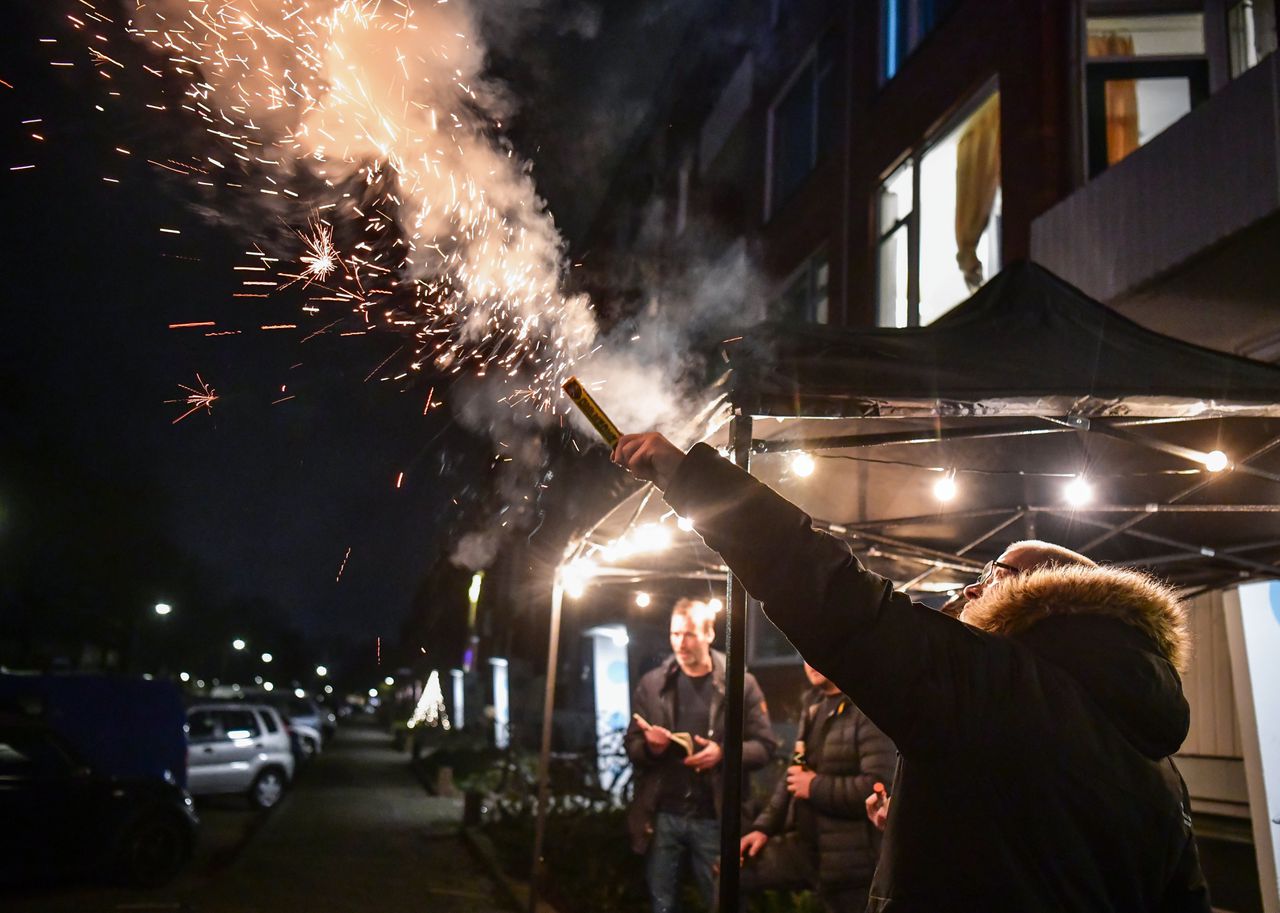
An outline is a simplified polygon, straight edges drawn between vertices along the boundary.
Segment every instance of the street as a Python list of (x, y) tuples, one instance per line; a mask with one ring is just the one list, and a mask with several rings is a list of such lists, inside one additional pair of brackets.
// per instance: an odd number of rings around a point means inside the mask
[(193, 861), (169, 887), (152, 891), (136, 891), (100, 885), (30, 889), (0, 900), (0, 908), (36, 913), (91, 913), (121, 910), (167, 910), (206, 913), (249, 913), (306, 909), (312, 913), (348, 913), (412, 911), (487, 913), (504, 909), (491, 883), (456, 834), (462, 801), (428, 796), (409, 770), (407, 754), (393, 751), (388, 734), (361, 720), (343, 727), (325, 750), (301, 775), (279, 806), (266, 815), (251, 811), (243, 800), (200, 802), (201, 832)]

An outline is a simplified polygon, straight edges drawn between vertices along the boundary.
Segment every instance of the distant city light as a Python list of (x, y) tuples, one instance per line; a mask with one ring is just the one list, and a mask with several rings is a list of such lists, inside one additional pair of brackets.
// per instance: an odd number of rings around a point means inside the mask
[(201, 689), (205, 688), (205, 680), (197, 680), (195, 684), (196, 684), (197, 688)]
[(384, 679), (384, 684), (388, 686), (394, 685), (394, 678), (389, 676)]
[(326, 684), (324, 687), (324, 694), (333, 694), (333, 686)]
[(812, 475), (816, 468), (816, 463), (813, 457), (809, 454), (805, 452), (800, 452), (791, 458), (790, 466), (792, 473), (799, 477), (807, 477)]
[(168, 616), (172, 611), (172, 607), (166, 603), (157, 603), (154, 607), (155, 613), (160, 616)]
[(179, 675), (179, 680), (185, 683), (190, 681), (191, 677), (188, 672), (181, 672)]
[(273, 660), (273, 656), (270, 652), (265, 652), (261, 654), (261, 659), (263, 663), (271, 663)]
[(305, 691), (301, 688), (297, 688), (293, 691), (296, 698), (301, 699), (305, 698)]
[(261, 676), (255, 676), (254, 680), (255, 684), (262, 685), (265, 679)]
[(240, 651), (244, 650), (246, 646), (246, 642), (243, 639), (237, 638), (232, 641), (232, 646), (234, 650)]
[(317, 676), (321, 677), (325, 677), (328, 672), (327, 668), (323, 665), (318, 665), (315, 670)]
[(272, 682), (268, 681), (263, 682), (262, 686), (264, 690), (269, 692), (273, 690), (274, 686)]
[(368, 692), (369, 697), (376, 698), (378, 693), (376, 689), (372, 688)]

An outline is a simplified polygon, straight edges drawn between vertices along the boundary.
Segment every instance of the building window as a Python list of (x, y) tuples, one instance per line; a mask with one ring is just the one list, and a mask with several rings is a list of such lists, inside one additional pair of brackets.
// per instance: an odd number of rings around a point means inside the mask
[(1275, 0), (1240, 0), (1228, 6), (1227, 17), (1230, 66), (1233, 79), (1241, 75), (1277, 49), (1277, 26)]
[(957, 4), (958, 0), (881, 0), (882, 79), (886, 81), (893, 78), (906, 60), (924, 39), (946, 16)]
[(788, 279), (781, 294), (770, 309), (770, 319), (799, 323), (812, 323), (827, 324), (829, 319), (829, 263), (827, 251), (823, 249), (809, 257)]
[(837, 36), (833, 31), (822, 39), (788, 82), (770, 110), (768, 189), (766, 219), (791, 197), (835, 143), (836, 112), (834, 95), (836, 78)]
[(1205, 54), (1204, 17), (1200, 12), (1123, 17), (1092, 17), (1088, 18), (1086, 80), (1087, 84), (1089, 169), (1095, 175), (1118, 162), (1172, 125), (1208, 96), (1208, 62)]
[(928, 325), (974, 292), (1001, 268), (1000, 93), (992, 92), (960, 116), (958, 122), (909, 158), (882, 183), (879, 194), (879, 257), (878, 324), (901, 327)]

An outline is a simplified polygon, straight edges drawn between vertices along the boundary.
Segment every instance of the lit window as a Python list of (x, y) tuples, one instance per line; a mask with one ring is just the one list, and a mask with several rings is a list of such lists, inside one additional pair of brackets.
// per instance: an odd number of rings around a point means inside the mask
[(1239, 0), (1228, 7), (1228, 32), (1229, 52), (1232, 78), (1236, 78), (1254, 66), (1277, 48), (1277, 26), (1275, 0)]
[(967, 111), (953, 127), (913, 155), (884, 181), (879, 191), (879, 263), (878, 324), (885, 326), (913, 326), (929, 324), (973, 293), (1001, 268), (1000, 104), (998, 92), (993, 92)]
[(792, 275), (784, 286), (784, 290), (772, 306), (770, 315), (772, 319), (793, 322), (826, 324), (829, 318), (829, 297), (828, 290), (829, 268), (828, 255), (824, 249), (808, 258)]
[(1200, 12), (1123, 17), (1089, 17), (1087, 31), (1087, 90), (1090, 174), (1096, 174), (1126, 157), (1185, 115), (1208, 96), (1208, 63), (1205, 55), (1204, 18)]
[(790, 81), (770, 110), (768, 212), (773, 213), (795, 193), (830, 148), (834, 146), (836, 118), (834, 101), (837, 41), (835, 33), (828, 33), (818, 44)]
[(893, 78), (906, 60), (923, 40), (946, 16), (957, 5), (957, 0), (881, 0), (882, 77), (886, 80)]

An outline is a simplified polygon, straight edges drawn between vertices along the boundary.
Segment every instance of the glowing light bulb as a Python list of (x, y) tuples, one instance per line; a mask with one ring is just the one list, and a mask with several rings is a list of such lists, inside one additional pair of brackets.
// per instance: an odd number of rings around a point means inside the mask
[(166, 603), (158, 603), (154, 606), (154, 610), (157, 615), (166, 616), (172, 612), (172, 607)]
[(274, 686), (272, 682), (267, 681), (262, 684), (264, 690), (269, 692), (273, 690)]
[(1226, 454), (1220, 450), (1214, 450), (1205, 455), (1203, 462), (1206, 469), (1210, 472), (1221, 472), (1231, 464)]
[(261, 654), (261, 661), (264, 663), (271, 663), (273, 660), (273, 656), (270, 652), (265, 652)]
[(322, 677), (326, 676), (328, 671), (326, 667), (322, 665), (318, 665), (315, 670), (317, 676)]
[(652, 600), (649, 593), (641, 591), (635, 594), (635, 604), (641, 608), (645, 608), (649, 606)]
[(389, 676), (384, 678), (384, 684), (388, 686), (394, 685), (394, 678)]
[(688, 532), (693, 531), (694, 526), (692, 521), (684, 517), (679, 517), (677, 520), (677, 526), (681, 531)]
[(706, 603), (709, 609), (714, 613), (719, 613), (723, 608), (723, 602), (718, 598), (712, 598)]
[(799, 477), (808, 477), (812, 475), (816, 467), (815, 459), (809, 454), (804, 452), (799, 452), (791, 460), (790, 467), (793, 474)]
[(295, 697), (299, 699), (305, 699), (305, 694), (304, 690), (300, 688), (295, 688), (294, 693)]
[(246, 642), (242, 639), (238, 638), (232, 641), (232, 646), (234, 650), (240, 651), (244, 650), (246, 646)]
[(646, 524), (637, 528), (634, 535), (636, 550), (646, 552), (652, 552), (663, 551), (671, 545), (671, 534), (669, 528), (656, 524)]
[(958, 490), (954, 477), (954, 473), (948, 473), (936, 481), (933, 487), (933, 492), (936, 498), (942, 502), (949, 502), (955, 498)]
[(1064, 496), (1068, 504), (1074, 507), (1084, 506), (1092, 500), (1094, 492), (1092, 487), (1083, 476), (1076, 476), (1064, 487)]
[(189, 673), (185, 672), (181, 672), (179, 675), (179, 680), (185, 683), (190, 681), (190, 677)]

